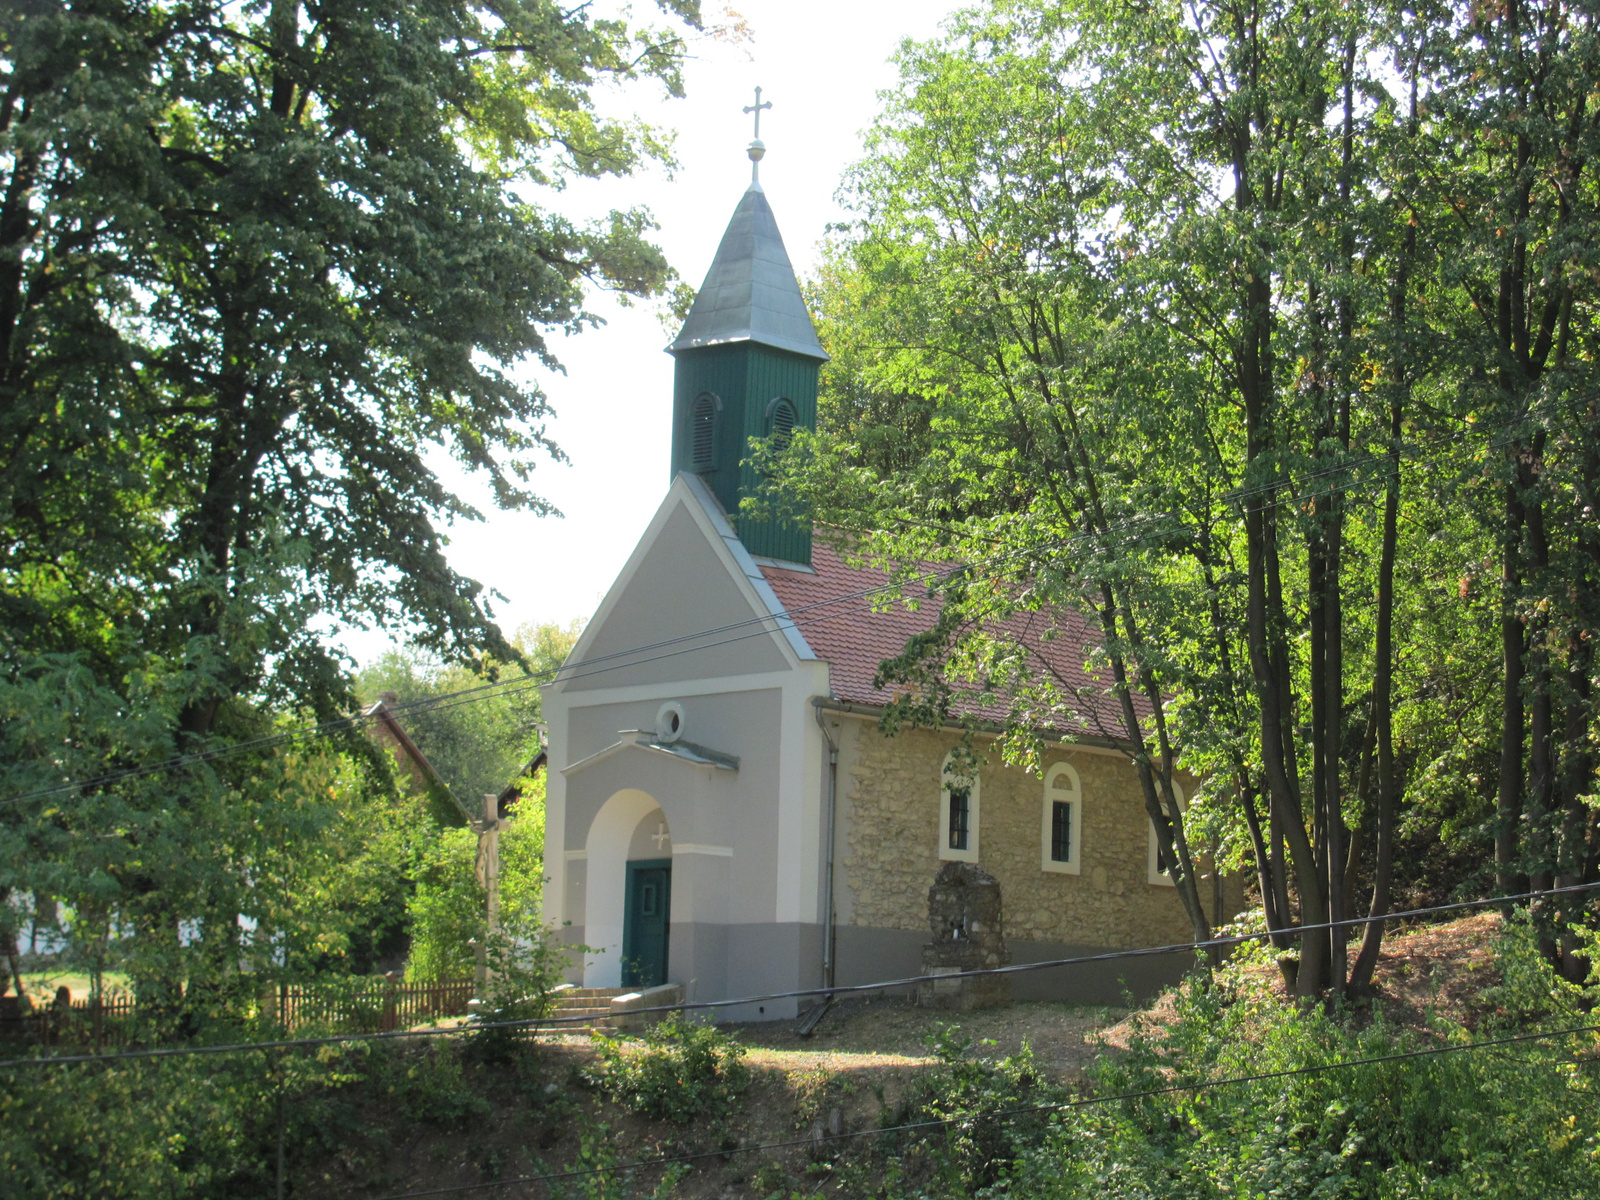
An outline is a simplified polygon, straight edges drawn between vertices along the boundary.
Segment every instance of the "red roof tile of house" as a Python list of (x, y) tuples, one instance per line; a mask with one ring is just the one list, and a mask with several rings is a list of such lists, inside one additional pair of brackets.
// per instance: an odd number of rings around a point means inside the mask
[[(812, 649), (830, 666), (830, 686), (835, 699), (870, 706), (882, 706), (894, 699), (894, 690), (872, 686), (881, 663), (902, 653), (909, 637), (932, 629), (944, 602), (939, 597), (927, 598), (918, 590), (901, 593), (919, 602), (915, 611), (899, 598), (887, 604), (889, 577), (879, 569), (852, 566), (819, 536), (813, 543), (812, 572), (766, 563), (760, 569)], [(1079, 720), (1051, 721), (1051, 727), (1067, 733), (1126, 741), (1118, 700), (1111, 692), (1111, 681), (1085, 668), (1098, 636), (1076, 611), (1055, 610), (1048, 612), (1018, 612), (987, 627), (991, 636), (1011, 636), (1030, 652), (1030, 669), (1048, 673), (1063, 692), (1070, 695)], [(1010, 714), (1006, 697), (985, 698), (959, 682), (952, 685), (968, 699), (956, 701), (956, 715), (988, 722), (1005, 722)]]

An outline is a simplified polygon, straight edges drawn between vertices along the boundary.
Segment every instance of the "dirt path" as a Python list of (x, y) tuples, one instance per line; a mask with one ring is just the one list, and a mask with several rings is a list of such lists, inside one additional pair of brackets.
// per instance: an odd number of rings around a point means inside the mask
[(729, 1027), (749, 1049), (749, 1063), (787, 1070), (826, 1070), (832, 1072), (870, 1072), (875, 1068), (928, 1066), (938, 1059), (929, 1039), (943, 1026), (953, 1030), (958, 1038), (971, 1039), (973, 1052), (985, 1058), (1011, 1057), (1029, 1045), (1040, 1068), (1050, 1075), (1073, 1074), (1089, 1064), (1098, 1052), (1096, 1033), (1123, 1017), (1123, 1011), (1045, 1002), (1025, 1002), (1006, 1008), (963, 1013), (938, 1013), (913, 1007), (903, 998), (839, 1002), (828, 1013), (808, 1039), (796, 1035), (794, 1021)]

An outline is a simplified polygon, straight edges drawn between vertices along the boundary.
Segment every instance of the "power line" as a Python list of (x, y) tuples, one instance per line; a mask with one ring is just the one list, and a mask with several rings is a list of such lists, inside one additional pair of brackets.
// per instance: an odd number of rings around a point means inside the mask
[[(1600, 882), (1418, 908), (1378, 915), (1189, 942), (1100, 953), (931, 976), (919, 975), (869, 983), (793, 990), (750, 996), (630, 1009), (628, 1016), (712, 1010), (821, 996), (834, 997), (905, 988), (928, 982), (943, 982), (994, 975), (1009, 975), (1129, 959), (1218, 950), (1280, 936), (1292, 937), (1343, 928), (1587, 892), (1600, 888)], [(140, 1058), (170, 1058), (340, 1044), (462, 1036), (489, 1030), (537, 1030), (593, 1021), (588, 1017), (543, 1017), (443, 1028), (277, 1039), (248, 1042), (160, 1047), (103, 1054), (62, 1055), (0, 1060), (0, 1068), (82, 1064)]]
[[(918, 578), (925, 586), (972, 570), (1065, 547), (1080, 542), (1149, 533), (1163, 522), (1184, 528), (1189, 514), (1179, 511), (1136, 517), (1103, 531), (1085, 531), (901, 580), (890, 579), (882, 584), (803, 605), (779, 615), (771, 613), (585, 660), (571, 671), (561, 667), (392, 706), (388, 711), (401, 714), (439, 710), (490, 698), (490, 692), (506, 697), (548, 683), (564, 682), (643, 665), (781, 631), (786, 622), (796, 627), (872, 609), (876, 604), (798, 620), (799, 615), (890, 591), (904, 595), (904, 589)], [(360, 727), (372, 719), (364, 715), (356, 715), (169, 758), (76, 781), (65, 781), (0, 799), (1, 807), (198, 765), (252, 749), (271, 749), (308, 737), (326, 736)], [(1223, 505), (1236, 505), (1250, 498), (1301, 487), (1310, 480), (1355, 472), (1361, 465), (1388, 461), (1388, 452), (1363, 454), (1295, 478), (1274, 480), (1247, 488), (1233, 488), (1217, 499)], [(760, 627), (747, 635), (701, 645), (699, 640), (751, 626)], [(1464, 440), (1471, 430), (1433, 438), (1435, 446)], [(637, 655), (681, 645), (682, 649), (640, 660)], [(1511, 432), (1511, 424), (1486, 442), (1491, 448)]]
[[(1447, 1045), (1224, 1078), (1175, 1084), (1109, 1095), (1015, 1107), (984, 1113), (972, 1113), (845, 1133), (829, 1140), (838, 1142), (895, 1133), (948, 1127), (978, 1119), (996, 1120), (1050, 1112), (1062, 1112), (1177, 1093), (1191, 1093), (1221, 1087), (1269, 1081), (1422, 1058), (1600, 1031), (1600, 1024), (1559, 1029)], [(410, 1200), (533, 1183), (544, 1183), (731, 1156), (816, 1145), (812, 1138), (799, 1138), (776, 1142), (636, 1160), (628, 1163), (393, 1194), (377, 1200)]]
[[(574, 668), (560, 667), (501, 683), (489, 684), (395, 706), (388, 711), (435, 711), (488, 699), (484, 692), (501, 687), (501, 697), (550, 683), (563, 683), (627, 669), (781, 632), (785, 624), (799, 627), (873, 611), (880, 601), (827, 613), (795, 616), (816, 609), (831, 608), (869, 596), (892, 593), (902, 596), (910, 580), (893, 580), (804, 605), (780, 615), (769, 613), (707, 631), (701, 631), (583, 661)], [(339, 718), (312, 726), (165, 759), (159, 762), (76, 781), (69, 781), (0, 799), (3, 806), (204, 763), (244, 750), (271, 748), (311, 736), (322, 736), (367, 724), (373, 718), (359, 715)], [(925, 583), (949, 578), (980, 566), (1060, 548), (1074, 541), (1101, 539), (1126, 531), (1127, 526), (1090, 533), (1077, 534), (920, 576)], [(709, 643), (700, 640), (720, 632), (757, 625), (751, 631)], [(651, 648), (679, 646), (646, 658), (635, 657)], [(996, 575), (979, 575), (980, 579), (996, 579)]]
[[(645, 665), (687, 653), (697, 653), (751, 638), (780, 633), (786, 623), (798, 627), (851, 614), (870, 612), (877, 604), (859, 605), (823, 615), (800, 615), (816, 609), (832, 608), (873, 595), (903, 592), (911, 580), (889, 581), (801, 606), (780, 615), (769, 613), (730, 624), (588, 659), (569, 670), (566, 665), (504, 682), (492, 683), (390, 707), (390, 712), (425, 712), (488, 699), (488, 691), (501, 688), (499, 695), (510, 695), (549, 683), (566, 682)], [(253, 749), (270, 749), (307, 737), (322, 736), (362, 726), (373, 718), (360, 715), (337, 718), (300, 729), (264, 736), (75, 781), (67, 781), (0, 799), (4, 806), (210, 762), (221, 757)], [(1075, 535), (920, 576), (929, 584), (982, 566), (1062, 547), (1073, 541), (1107, 536), (1116, 531)], [(749, 626), (758, 626), (746, 634), (707, 643), (701, 639)], [(636, 657), (650, 650), (680, 647), (652, 657)]]

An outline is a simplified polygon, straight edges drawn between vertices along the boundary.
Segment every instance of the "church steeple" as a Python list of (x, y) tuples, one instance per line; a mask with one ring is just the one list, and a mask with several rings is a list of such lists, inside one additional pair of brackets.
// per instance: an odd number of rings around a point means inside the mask
[[(741, 540), (752, 554), (786, 561), (810, 563), (810, 530), (790, 522), (754, 521), (738, 518), (739, 501), (759, 486), (755, 471), (744, 465), (750, 438), (780, 435), (797, 426), (815, 427), (818, 370), (827, 357), (817, 338), (774, 217), (759, 181), (754, 177), (734, 213), (683, 328), (668, 350), (676, 358), (672, 459), (673, 477), (683, 470), (701, 473), (735, 523)], [(748, 149), (754, 165), (766, 149), (757, 136)]]

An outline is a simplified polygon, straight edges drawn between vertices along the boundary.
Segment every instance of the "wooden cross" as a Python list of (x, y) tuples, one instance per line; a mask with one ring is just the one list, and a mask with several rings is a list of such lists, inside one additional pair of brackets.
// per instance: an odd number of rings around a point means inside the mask
[(759, 128), (760, 110), (765, 109), (771, 109), (773, 104), (769, 101), (762, 103), (761, 98), (762, 88), (758, 86), (754, 88), (756, 103), (752, 106), (745, 106), (742, 111), (747, 114), (754, 113), (754, 131), (753, 136), (754, 140), (759, 141)]
[(655, 842), (658, 852), (663, 851), (666, 843), (671, 839), (664, 822), (658, 824), (658, 831), (650, 838)]

